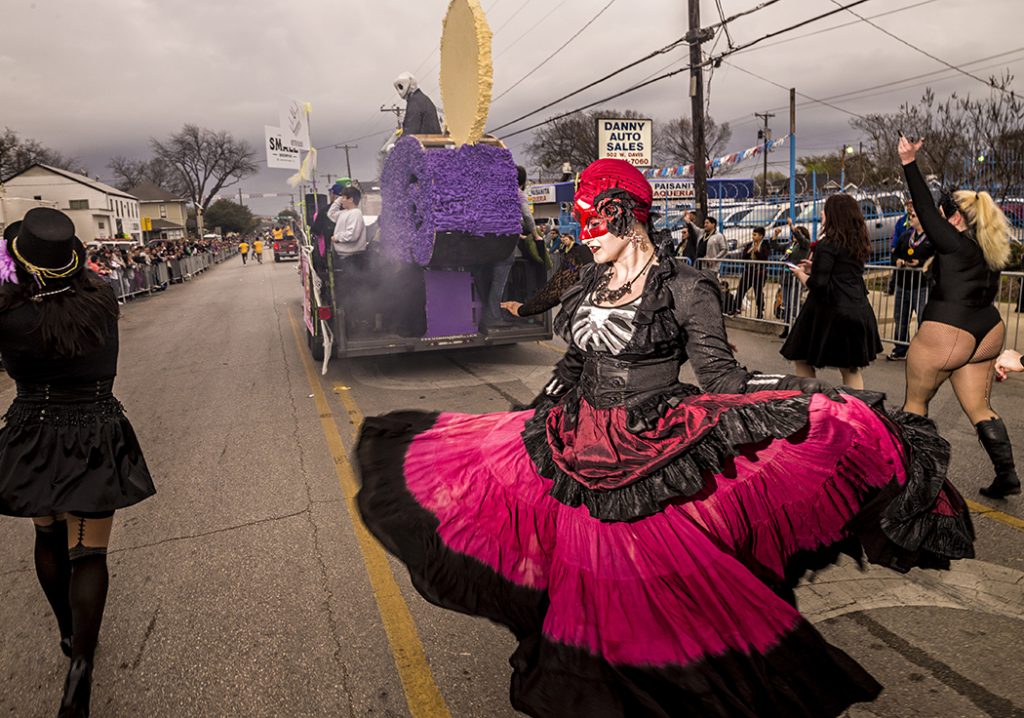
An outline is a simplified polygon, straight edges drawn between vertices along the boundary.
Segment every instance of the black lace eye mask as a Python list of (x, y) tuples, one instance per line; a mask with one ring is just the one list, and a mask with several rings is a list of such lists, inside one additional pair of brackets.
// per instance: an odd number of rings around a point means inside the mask
[(638, 203), (628, 192), (619, 188), (612, 188), (599, 193), (595, 199), (595, 211), (607, 224), (609, 232), (619, 237), (625, 237), (630, 233), (636, 220), (635, 213)]

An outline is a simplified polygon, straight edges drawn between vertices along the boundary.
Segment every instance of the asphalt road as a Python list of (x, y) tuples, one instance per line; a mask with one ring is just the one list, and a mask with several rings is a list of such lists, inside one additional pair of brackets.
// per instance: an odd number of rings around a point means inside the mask
[[(355, 485), (347, 455), (360, 417), (406, 407), (481, 412), (506, 410), (510, 400), (528, 401), (545, 381), (559, 351), (557, 341), (472, 351), (335, 361), (321, 378), (298, 339), (300, 288), (294, 263), (243, 266), (237, 258), (190, 282), (124, 307), (120, 373), (115, 389), (133, 421), (158, 485), (158, 496), (117, 515), (110, 559), (111, 589), (96, 668), (94, 716), (330, 716), (497, 717), (514, 715), (507, 702), (511, 636), (488, 622), (439, 610), (417, 596), (404, 573), (352, 519), (350, 499)], [(1024, 716), (1024, 686), (1020, 681), (1024, 632), (1024, 501), (988, 502), (975, 489), (990, 480), (990, 467), (948, 388), (941, 390), (932, 412), (954, 447), (953, 478), (966, 496), (977, 502), (978, 560), (962, 562), (950, 573), (859, 571), (848, 564), (829, 569), (800, 590), (801, 607), (828, 638), (858, 659), (887, 687), (877, 702), (850, 710), (850, 717)], [(32, 528), (25, 520), (2, 519), (0, 528), (0, 715), (35, 717), (55, 714), (67, 661), (58, 651), (56, 630), (32, 570)], [(776, 338), (735, 329), (730, 333), (748, 367), (784, 371)], [(1019, 446), (1024, 446), (1023, 379), (996, 386), (995, 406), (1002, 411)], [(901, 398), (903, 365), (880, 362), (867, 372), (868, 386)], [(0, 377), (0, 403), (10, 402), (14, 388)]]

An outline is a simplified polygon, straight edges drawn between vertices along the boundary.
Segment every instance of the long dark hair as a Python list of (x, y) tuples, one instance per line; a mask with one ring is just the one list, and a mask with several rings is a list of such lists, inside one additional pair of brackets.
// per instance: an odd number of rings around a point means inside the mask
[(870, 256), (871, 245), (866, 223), (858, 202), (850, 195), (838, 192), (827, 199), (824, 207), (825, 217), (822, 230), (826, 239), (837, 246), (845, 249), (858, 260), (865, 263)]
[(41, 289), (30, 274), (16, 263), (18, 284), (4, 284), (0, 289), (0, 312), (8, 311), (33, 300), (34, 295), (68, 286), (68, 291), (40, 298), (37, 324), (32, 330), (38, 333), (43, 351), (61, 358), (71, 358), (103, 345), (109, 339), (109, 323), (119, 317), (119, 307), (112, 288), (87, 268), (64, 282), (51, 282)]

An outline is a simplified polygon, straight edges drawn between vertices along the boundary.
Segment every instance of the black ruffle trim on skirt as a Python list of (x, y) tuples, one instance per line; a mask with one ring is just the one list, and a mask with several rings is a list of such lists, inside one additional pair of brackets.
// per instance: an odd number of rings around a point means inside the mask
[(16, 399), (4, 416), (5, 426), (0, 429), (0, 515), (39, 517), (62, 513), (106, 513), (133, 505), (155, 494), (155, 488), (134, 430), (116, 397), (109, 396), (90, 401), (68, 402)]
[(619, 718), (637, 716), (648, 718), (675, 718), (682, 715), (711, 718), (830, 718), (841, 714), (854, 703), (873, 701), (883, 689), (879, 683), (845, 652), (827, 643), (805, 620), (780, 638), (779, 643), (762, 655), (729, 650), (719, 655), (705, 655), (700, 661), (688, 666), (636, 666), (614, 665), (582, 649), (553, 642), (539, 635), (522, 642), (510, 660), (514, 670), (511, 694), (513, 708), (532, 716), (586, 716), (590, 718)]
[(832, 718), (856, 703), (875, 699), (882, 687), (846, 653), (828, 644), (812, 626), (802, 621), (763, 654), (732, 650), (704, 657), (687, 666), (616, 665), (583, 649), (551, 641), (543, 635), (543, 622), (549, 606), (547, 592), (513, 584), (484, 563), (448, 548), (438, 535), (439, 520), (418, 503), (406, 487), (404, 467), (406, 453), (413, 438), (432, 427), (438, 415), (411, 411), (366, 419), (355, 451), (362, 484), (356, 500), (368, 530), (408, 568), (413, 585), (424, 598), (440, 607), (487, 618), (511, 629), (520, 644), (510, 659), (513, 672), (509, 697), (514, 708), (536, 718), (579, 715), (597, 718), (656, 717), (691, 715), (712, 718)]
[[(617, 489), (595, 490), (588, 488), (563, 471), (553, 460), (546, 430), (547, 415), (551, 407), (540, 408), (527, 423), (522, 435), (526, 449), (540, 474), (553, 481), (551, 496), (562, 503), (573, 507), (584, 505), (593, 517), (610, 522), (629, 521), (659, 513), (665, 503), (673, 499), (694, 496), (704, 488), (707, 474), (721, 474), (730, 458), (738, 455), (740, 446), (793, 436), (807, 425), (810, 394), (746, 405), (724, 411), (717, 423), (691, 446), (668, 463), (641, 479)], [(629, 421), (650, 421), (651, 409), (656, 408), (658, 417), (680, 404), (680, 397), (670, 392), (646, 400), (646, 406), (629, 407)], [(579, 397), (566, 397), (562, 405), (566, 411), (572, 411)]]
[[(933, 420), (899, 410), (882, 415), (903, 444), (907, 481), (901, 486), (893, 482), (869, 501), (847, 527), (860, 538), (870, 562), (904, 572), (914, 567), (946, 568), (951, 560), (974, 557), (974, 528), (966, 503), (947, 478), (951, 451), (949, 443), (940, 436)], [(945, 499), (954, 513), (945, 514), (934, 511), (941, 496)]]
[(404, 465), (406, 453), (413, 438), (431, 428), (438, 414), (410, 411), (369, 418), (363, 423), (355, 452), (362, 485), (357, 495), (357, 504), (366, 526), (388, 551), (402, 560), (408, 568), (413, 585), (426, 600), (443, 608), (490, 619), (507, 627), (519, 638), (541, 630), (548, 603), (547, 592), (517, 585), (505, 579), (481, 561), (448, 548), (438, 534), (439, 520), (418, 503), (406, 487)]

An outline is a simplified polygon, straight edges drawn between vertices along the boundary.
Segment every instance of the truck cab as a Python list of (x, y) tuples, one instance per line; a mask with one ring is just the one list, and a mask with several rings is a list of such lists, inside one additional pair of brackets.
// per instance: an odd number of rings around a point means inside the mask
[(272, 245), (274, 253), (274, 261), (279, 262), (285, 259), (298, 259), (299, 255), (298, 242), (292, 227), (290, 225), (283, 227), (277, 227), (272, 230)]

